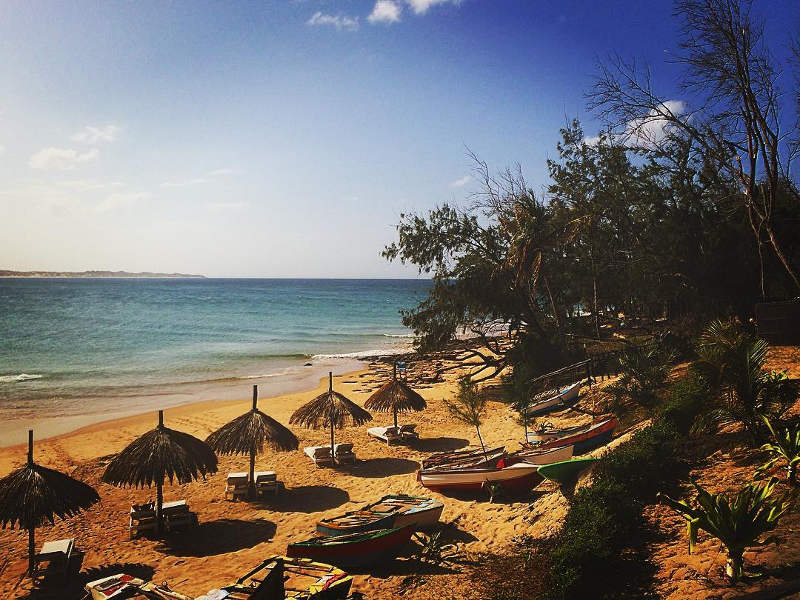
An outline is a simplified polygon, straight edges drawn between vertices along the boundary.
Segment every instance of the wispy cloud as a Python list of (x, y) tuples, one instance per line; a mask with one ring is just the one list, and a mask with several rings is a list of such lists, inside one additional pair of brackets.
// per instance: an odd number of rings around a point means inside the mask
[(120, 130), (119, 126), (113, 125), (106, 125), (101, 127), (91, 126), (86, 126), (80, 131), (72, 135), (70, 139), (76, 142), (90, 144), (94, 145), (100, 142), (111, 142), (115, 140)]
[(85, 192), (120, 187), (124, 186), (124, 182), (115, 181), (107, 182), (95, 180), (66, 180), (58, 183), (61, 187), (79, 192)]
[(424, 14), (433, 6), (441, 4), (453, 4), (457, 5), (461, 3), (461, 0), (406, 0), (409, 5), (416, 14)]
[(472, 181), (472, 175), (466, 175), (455, 180), (450, 183), (450, 187), (457, 188), (463, 187)]
[(239, 172), (238, 170), (230, 168), (219, 168), (221, 169), (216, 169), (209, 172), (208, 175), (211, 177), (215, 177), (231, 175), (238, 174)]
[(234, 210), (238, 210), (246, 207), (248, 204), (244, 202), (235, 202), (211, 202), (207, 203), (208, 209), (215, 211)]
[(49, 147), (41, 150), (30, 157), (29, 164), (30, 168), (45, 170), (70, 170), (75, 168), (82, 163), (87, 163), (96, 160), (99, 155), (99, 151), (95, 148), (82, 153), (72, 148), (63, 148)]
[(185, 187), (207, 183), (208, 179), (200, 177), (202, 178), (196, 178), (184, 180), (167, 181), (160, 184), (160, 187), (166, 188)]
[(312, 15), (306, 24), (310, 26), (330, 26), (334, 27), (338, 30), (355, 31), (359, 29), (359, 21), (358, 17), (354, 17), (337, 15), (336, 16), (323, 13), (319, 11)]
[(395, 0), (377, 0), (370, 15), (367, 18), (370, 23), (392, 23), (399, 22), (402, 9), (400, 5)]
[(131, 205), (150, 198), (152, 194), (145, 192), (122, 192), (110, 194), (94, 208), (98, 212), (106, 212)]

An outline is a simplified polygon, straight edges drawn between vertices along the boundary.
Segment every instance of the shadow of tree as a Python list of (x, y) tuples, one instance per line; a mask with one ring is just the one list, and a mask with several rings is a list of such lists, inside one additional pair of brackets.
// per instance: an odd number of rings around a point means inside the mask
[(349, 494), (344, 490), (336, 487), (323, 485), (314, 485), (312, 486), (301, 486), (282, 489), (276, 497), (268, 497), (257, 502), (266, 509), (281, 512), (292, 512), (313, 513), (335, 508), (344, 504), (350, 500)]
[(268, 541), (275, 535), (276, 525), (269, 521), (262, 519), (247, 521), (235, 519), (222, 519), (216, 521), (202, 522), (197, 526), (182, 532), (173, 534), (163, 540), (158, 549), (163, 552), (177, 556), (183, 556), (202, 557), (223, 554), (254, 546), (260, 543)]
[(456, 450), (463, 448), (469, 445), (469, 441), (463, 438), (443, 437), (435, 438), (420, 438), (409, 443), (409, 446), (421, 452), (436, 452)]
[(367, 459), (359, 462), (346, 469), (348, 473), (357, 477), (376, 478), (411, 473), (415, 471), (419, 468), (419, 463), (408, 459), (384, 457), (384, 458)]

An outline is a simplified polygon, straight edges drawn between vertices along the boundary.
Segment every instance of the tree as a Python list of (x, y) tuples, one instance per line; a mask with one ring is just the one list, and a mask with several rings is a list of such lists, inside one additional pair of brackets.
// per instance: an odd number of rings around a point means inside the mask
[(459, 379), (459, 387), (453, 399), (444, 401), (450, 415), (454, 418), (467, 425), (475, 427), (480, 444), (485, 457), (486, 457), (486, 451), (480, 431), (481, 426), (486, 407), (486, 399), (479, 391), (476, 383), (472, 382), (468, 377), (463, 377)]
[(779, 82), (782, 65), (777, 65), (765, 42), (763, 23), (753, 15), (749, 0), (682, 0), (677, 2), (675, 14), (681, 20), (683, 38), (677, 60), (686, 67), (682, 88), (702, 100), (689, 112), (685, 103), (664, 98), (653, 88), (648, 67), (641, 69), (635, 63), (616, 58), (603, 65), (589, 98), (591, 107), (608, 120), (610, 128), (630, 145), (641, 148), (658, 149), (665, 155), (671, 154), (669, 147), (681, 139), (689, 141), (694, 152), (723, 175), (735, 179), (740, 186), (739, 201), (744, 209), (761, 259), (762, 278), (764, 267), (762, 245), (768, 245), (791, 281), (794, 291), (800, 290), (797, 259), (787, 254), (784, 240), (779, 238), (776, 217), (781, 212), (781, 186), (787, 186), (794, 201), (800, 200), (800, 192), (791, 177), (791, 164), (798, 151), (798, 121), (787, 117), (781, 98)]

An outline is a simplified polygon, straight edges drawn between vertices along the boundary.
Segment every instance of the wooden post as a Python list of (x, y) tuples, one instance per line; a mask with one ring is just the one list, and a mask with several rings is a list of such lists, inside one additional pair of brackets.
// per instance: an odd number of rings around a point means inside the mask
[[(334, 425), (333, 418), (330, 418), (330, 428), (331, 426), (330, 435), (330, 446), (332, 466), (336, 464), (335, 450), (334, 435)], [(333, 394), (332, 393), (332, 371), (329, 372), (329, 393)], [(329, 416), (332, 417), (332, 415)]]
[[(250, 462), (248, 492), (248, 497), (253, 498), (255, 497), (256, 487), (254, 478), (255, 460), (255, 446), (251, 444), (250, 453)], [(258, 387), (255, 383), (253, 386), (252, 411), (256, 413), (257, 409)]]
[[(33, 579), (35, 566), (34, 562), (35, 552), (35, 524), (31, 523), (28, 523), (28, 531), (29, 569), (29, 574)], [(28, 432), (28, 450), (27, 463), (29, 467), (33, 465), (33, 431), (31, 428)]]
[[(163, 497), (163, 492), (164, 470), (163, 465), (160, 465), (160, 470), (159, 477), (156, 483), (156, 490), (157, 494), (156, 503), (156, 515), (157, 535), (160, 537), (163, 531), (163, 517), (162, 513)], [(164, 428), (163, 415), (163, 410), (158, 410), (158, 428)]]

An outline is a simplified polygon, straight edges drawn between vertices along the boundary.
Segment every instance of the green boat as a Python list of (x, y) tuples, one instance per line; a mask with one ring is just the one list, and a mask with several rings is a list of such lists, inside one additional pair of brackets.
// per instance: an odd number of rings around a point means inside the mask
[(581, 472), (600, 459), (587, 457), (585, 458), (575, 458), (540, 466), (538, 469), (538, 473), (545, 478), (558, 483), (563, 486), (569, 485), (575, 481)]

